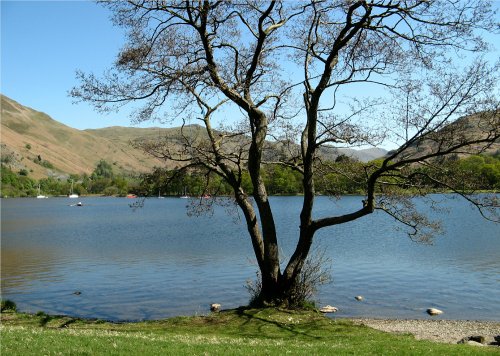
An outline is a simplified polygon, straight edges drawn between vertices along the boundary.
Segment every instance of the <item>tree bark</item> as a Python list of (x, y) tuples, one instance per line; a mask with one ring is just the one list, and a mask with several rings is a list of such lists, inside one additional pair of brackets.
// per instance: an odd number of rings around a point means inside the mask
[(266, 189), (261, 173), (262, 153), (267, 133), (267, 119), (264, 113), (256, 109), (252, 109), (249, 114), (254, 130), (252, 130), (252, 142), (249, 149), (248, 168), (254, 189), (253, 194), (259, 213), (262, 231), (264, 250), (264, 262), (261, 268), (262, 287), (261, 296), (263, 301), (269, 302), (274, 298), (279, 286), (281, 276), (279, 260), (279, 252), (275, 224), (273, 215)]

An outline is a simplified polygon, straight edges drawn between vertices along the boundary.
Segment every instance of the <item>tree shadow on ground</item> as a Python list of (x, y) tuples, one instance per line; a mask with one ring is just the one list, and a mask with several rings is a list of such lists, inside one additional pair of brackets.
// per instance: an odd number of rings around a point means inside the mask
[(318, 341), (336, 336), (346, 336), (350, 333), (349, 330), (353, 326), (349, 324), (349, 328), (346, 328), (348, 322), (338, 322), (327, 318), (315, 311), (301, 311), (267, 308), (269, 309), (254, 309), (242, 307), (233, 311), (241, 321), (238, 329), (242, 336), (265, 338), (274, 338), (291, 339), (299, 337), (303, 339)]

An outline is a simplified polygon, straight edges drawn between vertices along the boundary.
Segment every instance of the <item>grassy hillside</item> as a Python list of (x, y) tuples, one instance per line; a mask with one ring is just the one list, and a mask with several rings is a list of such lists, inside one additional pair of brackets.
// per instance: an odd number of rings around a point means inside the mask
[[(165, 128), (154, 127), (148, 128), (139, 128), (115, 126), (111, 127), (96, 129), (87, 129), (85, 132), (95, 137), (101, 138), (118, 145), (125, 145), (144, 155), (140, 145), (160, 142), (168, 146), (172, 150), (180, 152), (183, 148), (181, 142), (184, 143), (183, 136), (186, 136), (198, 143), (207, 138), (206, 130), (202, 127), (198, 125), (187, 125), (183, 127)], [(167, 169), (173, 169), (179, 164), (171, 161), (161, 161), (157, 160), (156, 166), (160, 166)], [(136, 149), (132, 148), (135, 146), (139, 147)], [(149, 170), (154, 167), (152, 165)], [(150, 158), (151, 162), (154, 159)]]
[[(160, 161), (147, 156), (139, 150), (133, 148), (128, 142), (126, 137), (120, 140), (108, 138), (104, 135), (98, 135), (90, 131), (84, 131), (71, 128), (56, 121), (45, 114), (26, 107), (2, 95), (1, 100), (1, 127), (2, 161), (15, 171), (25, 169), (30, 172), (30, 176), (37, 178), (60, 175), (62, 173), (72, 173), (76, 174), (91, 173), (94, 169), (97, 162), (102, 159), (112, 163), (118, 171), (143, 172), (148, 171), (155, 166), (161, 165)], [(110, 128), (111, 132), (117, 128)]]
[[(142, 139), (150, 140), (161, 139), (166, 137), (171, 138), (177, 138), (180, 134), (180, 127), (170, 128), (161, 128), (157, 127), (145, 128), (138, 128), (128, 127), (115, 126), (98, 129), (88, 129), (83, 131), (94, 136), (100, 137), (117, 143), (127, 143), (135, 140)], [(191, 135), (197, 134), (200, 135), (206, 135), (202, 127), (198, 125), (188, 125), (184, 127), (184, 133)]]
[[(489, 136), (493, 136), (498, 130), (498, 123), (500, 119), (497, 113), (485, 112), (463, 117), (427, 136), (425, 139), (417, 141), (405, 150), (404, 155), (407, 158), (412, 158), (424, 156), (439, 150), (439, 146), (443, 152), (450, 146), (477, 139), (481, 139)], [(462, 158), (483, 153), (494, 154), (500, 151), (500, 140), (498, 140), (485, 149), (483, 144), (473, 145), (465, 147), (455, 154), (451, 155), (452, 158)]]

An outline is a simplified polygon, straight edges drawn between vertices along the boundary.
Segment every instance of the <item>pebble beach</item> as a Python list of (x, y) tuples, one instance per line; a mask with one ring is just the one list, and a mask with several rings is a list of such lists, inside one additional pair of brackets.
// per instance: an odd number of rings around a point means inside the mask
[(466, 337), (482, 335), (488, 341), (493, 341), (495, 336), (500, 335), (500, 322), (494, 321), (447, 320), (390, 319), (353, 318), (349, 319), (358, 324), (362, 324), (375, 329), (387, 332), (396, 333), (409, 333), (414, 335), (416, 339), (424, 339), (447, 343), (456, 343)]

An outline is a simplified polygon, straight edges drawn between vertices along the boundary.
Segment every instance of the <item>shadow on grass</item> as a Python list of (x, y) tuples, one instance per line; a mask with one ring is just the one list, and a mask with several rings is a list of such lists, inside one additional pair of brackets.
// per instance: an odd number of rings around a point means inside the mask
[(348, 322), (337, 322), (327, 318), (317, 312), (311, 311), (301, 312), (301, 311), (269, 309), (253, 309), (245, 307), (241, 307), (237, 309), (229, 311), (237, 315), (240, 323), (238, 330), (241, 336), (264, 338), (274, 338), (278, 337), (283, 339), (300, 337), (305, 341), (318, 341), (330, 339), (333, 337), (346, 337), (353, 332), (352, 328), (359, 329), (358, 327)]
[(256, 309), (245, 307), (223, 311), (205, 316), (185, 317), (177, 317), (161, 320), (125, 323), (85, 319), (59, 315), (49, 315), (42, 312), (32, 315), (13, 313), (10, 323), (35, 325), (51, 329), (63, 328), (82, 329), (104, 329), (109, 331), (130, 332), (146, 332), (174, 334), (222, 336), (241, 338), (293, 340), (299, 342), (332, 342), (342, 343), (357, 340), (360, 334), (364, 337), (370, 334), (370, 329), (358, 325), (354, 325), (348, 321), (335, 321), (326, 317), (322, 314), (311, 310), (307, 311), (298, 311), (272, 308)]

